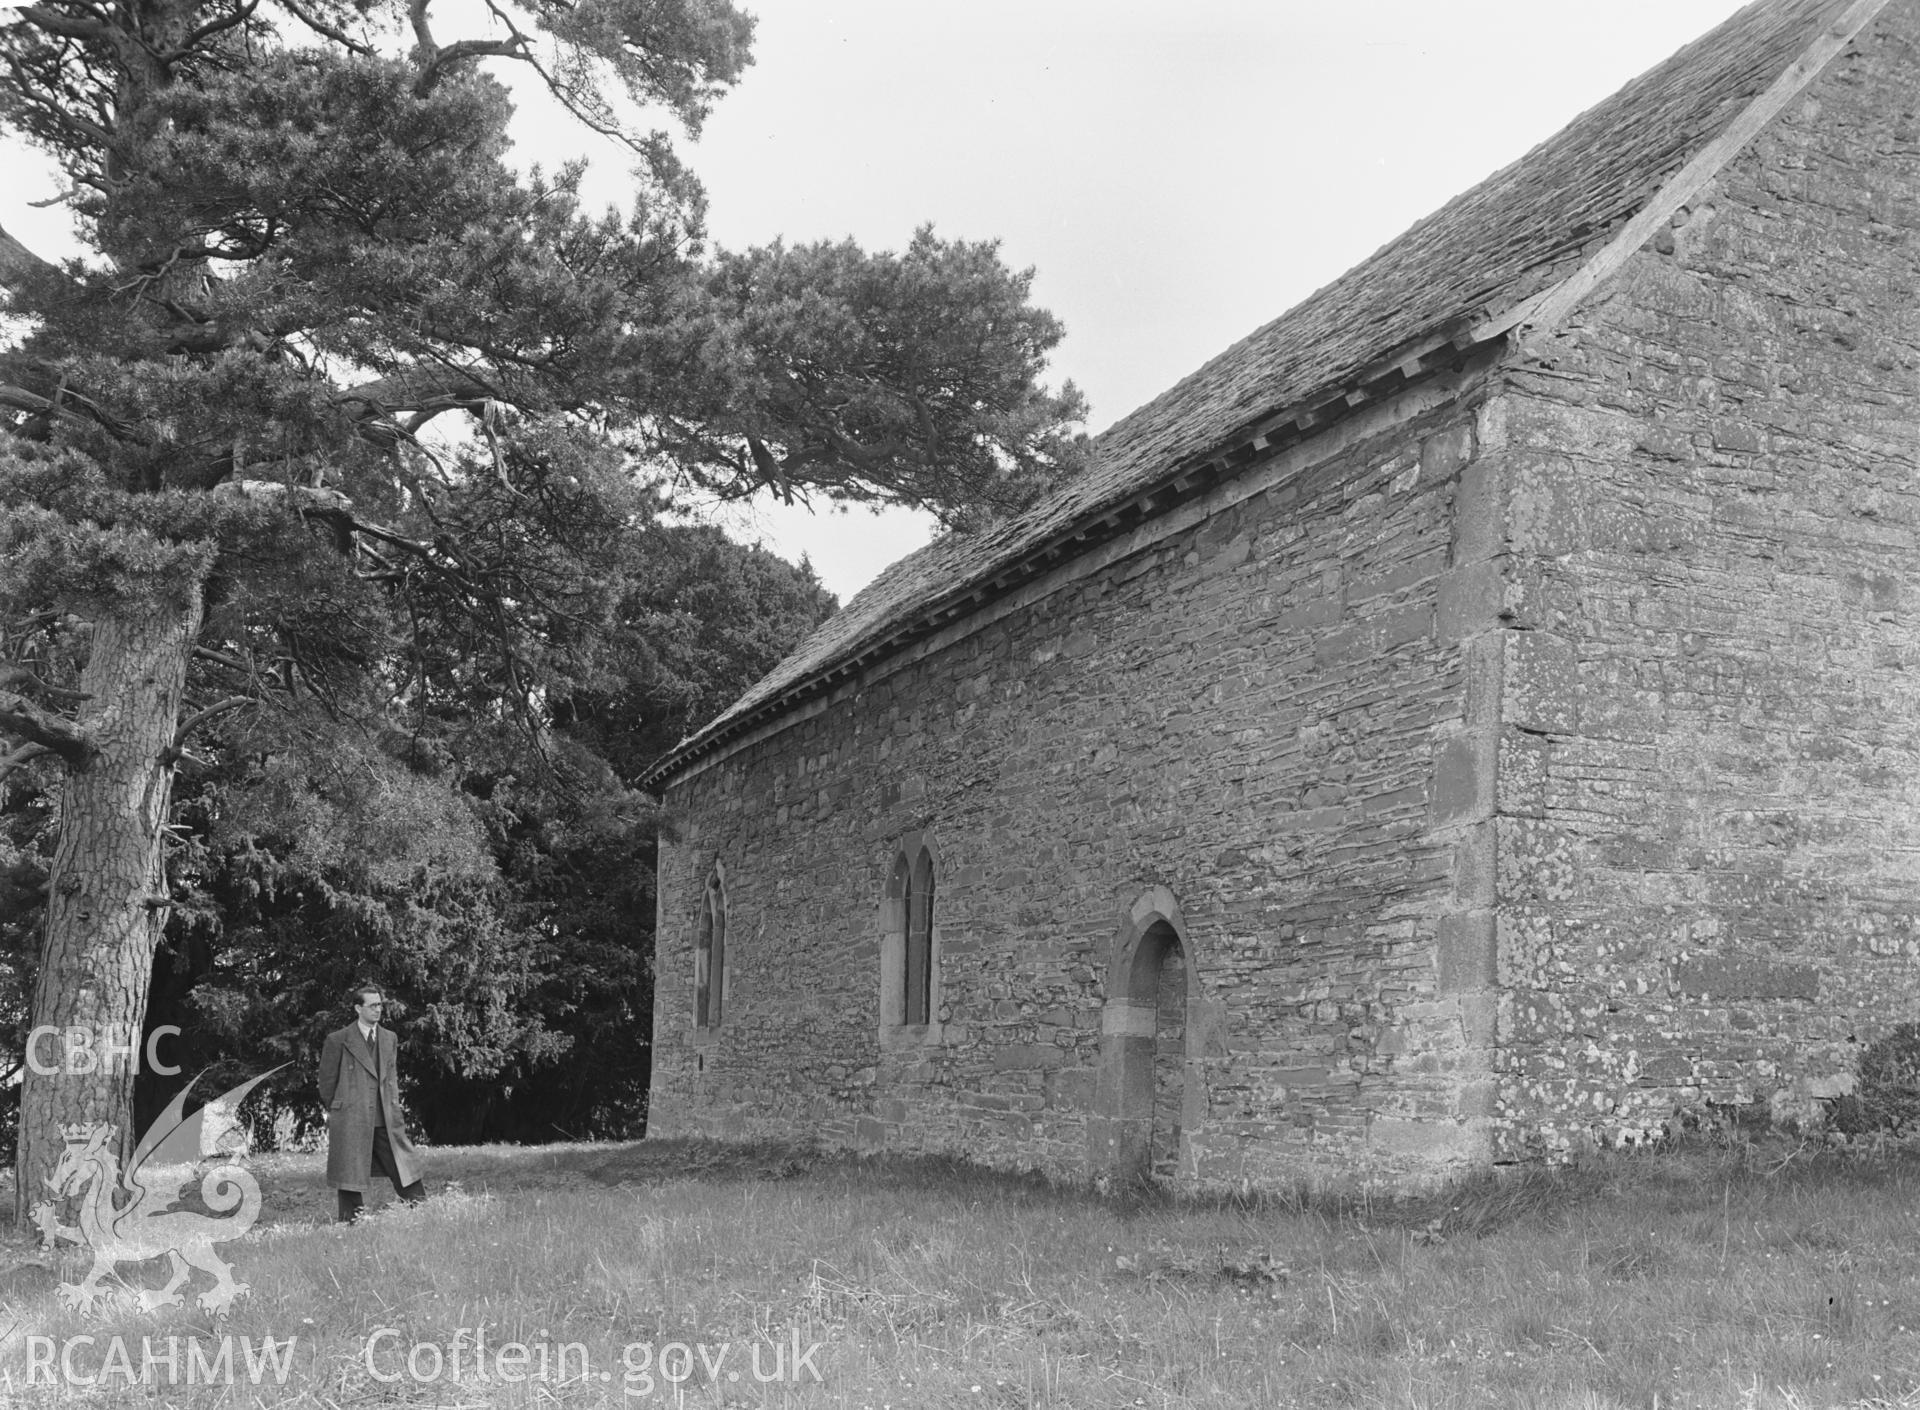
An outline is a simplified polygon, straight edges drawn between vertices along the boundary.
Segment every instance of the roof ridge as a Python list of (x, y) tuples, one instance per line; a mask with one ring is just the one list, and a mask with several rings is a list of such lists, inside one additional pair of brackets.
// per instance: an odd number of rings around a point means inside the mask
[(867, 663), (962, 617), (1015, 584), (1121, 531), (1131, 508), (1158, 507), (1167, 487), (1199, 476), (1235, 473), (1276, 444), (1301, 439), (1353, 409), (1431, 373), (1452, 352), (1549, 333), (1763, 128), (1890, 0), (1757, 0), (1575, 118), (1565, 128), (1424, 217), (1338, 278), (1233, 345), (1095, 438), (1102, 457), (1092, 469), (1019, 516), (974, 534), (942, 536), (886, 570), (736, 702), (649, 768), (639, 783), (652, 789), (688, 763), (842, 681)]
[(1823, 30), (1773, 82), (1656, 191), (1601, 249), (1564, 279), (1473, 329), (1477, 338), (1515, 330), (1522, 351), (1532, 351), (1553, 333), (1589, 295), (1614, 276), (1632, 255), (1740, 153), (1886, 6), (1891, 0), (1855, 0), (1850, 9)]

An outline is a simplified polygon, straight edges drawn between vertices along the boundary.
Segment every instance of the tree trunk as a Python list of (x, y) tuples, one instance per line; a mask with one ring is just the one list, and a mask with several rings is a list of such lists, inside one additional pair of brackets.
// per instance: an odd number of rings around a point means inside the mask
[(89, 696), (82, 721), (98, 751), (85, 766), (70, 767), (60, 792), (58, 841), (49, 878), (43, 949), (33, 1008), (36, 1041), (22, 1083), (17, 1164), (16, 1221), (48, 1194), (44, 1180), (63, 1152), (63, 1127), (80, 1122), (111, 1122), (122, 1154), (132, 1147), (131, 1102), (135, 1066), (126, 1048), (140, 1046), (153, 958), (167, 918), (163, 842), (169, 810), (174, 742), (191, 648), (202, 619), (202, 595), (197, 583), (183, 593), (177, 585), (144, 600), (123, 599), (97, 619), (81, 687)]

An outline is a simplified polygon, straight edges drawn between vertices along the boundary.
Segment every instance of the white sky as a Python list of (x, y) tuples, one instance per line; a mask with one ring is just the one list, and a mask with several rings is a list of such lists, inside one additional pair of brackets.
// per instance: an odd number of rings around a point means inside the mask
[[(1738, 8), (1735, 0), (966, 0), (745, 0), (759, 16), (756, 64), (683, 154), (709, 187), (711, 232), (725, 246), (852, 236), (870, 248), (898, 248), (923, 221), (947, 237), (1000, 238), (1009, 264), (1037, 269), (1033, 297), (1067, 324), (1051, 380), (1073, 379), (1089, 397), (1097, 431), (1261, 325)], [(765, 506), (734, 530), (796, 559), (804, 553), (843, 601), (891, 561), (927, 540), (930, 523), (908, 512), (812, 513)], [(26, 208), (55, 190), (31, 157), (4, 147), (8, 177), (0, 186), (0, 224), (43, 254), (62, 252), (60, 213)], [(551, 164), (578, 153), (594, 163), (590, 195), (619, 204), (627, 166), (619, 151), (529, 109), (523, 116), (522, 149)], [(451, 15), (435, 27), (443, 43), (463, 33)]]

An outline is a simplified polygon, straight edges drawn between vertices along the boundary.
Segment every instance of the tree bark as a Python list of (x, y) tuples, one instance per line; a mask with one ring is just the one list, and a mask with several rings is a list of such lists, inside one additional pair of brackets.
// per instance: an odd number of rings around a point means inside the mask
[[(16, 1221), (48, 1194), (44, 1180), (63, 1152), (63, 1127), (80, 1122), (111, 1122), (122, 1154), (132, 1147), (130, 1125), (134, 1062), (123, 1050), (141, 1043), (153, 957), (167, 917), (163, 843), (170, 802), (172, 754), (191, 649), (204, 611), (198, 583), (139, 600), (124, 599), (97, 617), (81, 688), (90, 696), (81, 723), (95, 749), (86, 762), (70, 765), (60, 793), (59, 837), (49, 877), (43, 950), (33, 1006), (34, 1030), (57, 1029), (28, 1050), (43, 1071), (30, 1062), (23, 1076), (17, 1162)], [(68, 1031), (87, 1034), (86, 1047), (67, 1044)]]

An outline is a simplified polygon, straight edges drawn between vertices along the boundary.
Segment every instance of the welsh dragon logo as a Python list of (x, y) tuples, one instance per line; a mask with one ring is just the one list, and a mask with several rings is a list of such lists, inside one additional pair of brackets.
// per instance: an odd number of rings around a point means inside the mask
[[(94, 1263), (84, 1281), (60, 1284), (59, 1297), (67, 1305), (91, 1312), (107, 1291), (101, 1284), (120, 1263), (138, 1263), (167, 1254), (173, 1276), (163, 1289), (138, 1291), (140, 1305), (146, 1310), (181, 1304), (180, 1290), (196, 1268), (212, 1276), (215, 1284), (196, 1299), (203, 1310), (218, 1313), (249, 1289), (234, 1279), (230, 1265), (215, 1253), (214, 1244), (234, 1240), (253, 1226), (262, 1205), (258, 1183), (240, 1163), (247, 1145), (243, 1137), (235, 1139), (235, 1112), (252, 1089), (281, 1068), (275, 1068), (221, 1095), (188, 1117), (183, 1112), (191, 1081), (146, 1132), (120, 1171), (115, 1169), (111, 1143), (117, 1127), (109, 1123), (82, 1123), (62, 1128), (66, 1147), (46, 1182), (57, 1198), (80, 1197), (78, 1228), (59, 1223), (52, 1201), (43, 1200), (30, 1211), (47, 1250), (61, 1239), (91, 1247)], [(201, 1176), (200, 1197), (219, 1217), (170, 1208), (205, 1157), (217, 1162)]]

